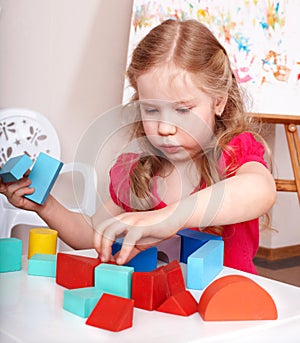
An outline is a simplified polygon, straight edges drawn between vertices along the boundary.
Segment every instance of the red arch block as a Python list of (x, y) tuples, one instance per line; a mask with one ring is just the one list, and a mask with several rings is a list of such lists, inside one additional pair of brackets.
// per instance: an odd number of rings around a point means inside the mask
[(237, 275), (231, 275), (217, 279), (206, 288), (201, 297), (198, 306), (198, 311), (204, 321), (231, 321), (254, 320), (272, 320), (277, 319), (278, 316), (276, 306), (272, 298), (268, 292), (248, 277)]

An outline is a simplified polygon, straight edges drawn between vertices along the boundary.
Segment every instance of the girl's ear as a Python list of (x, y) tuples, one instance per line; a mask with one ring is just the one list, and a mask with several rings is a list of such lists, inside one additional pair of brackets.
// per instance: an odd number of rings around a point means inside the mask
[(228, 98), (228, 94), (227, 94), (224, 96), (216, 99), (215, 103), (215, 107), (214, 109), (217, 116), (221, 117), (222, 114), (226, 105)]

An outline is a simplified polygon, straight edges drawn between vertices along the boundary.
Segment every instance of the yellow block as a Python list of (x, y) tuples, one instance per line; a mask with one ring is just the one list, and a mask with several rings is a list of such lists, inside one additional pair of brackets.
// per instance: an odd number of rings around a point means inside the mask
[(57, 240), (57, 232), (58, 231), (47, 228), (34, 228), (29, 231), (29, 238), (28, 255), (28, 259), (30, 259), (33, 255), (37, 253), (44, 254), (56, 254)]

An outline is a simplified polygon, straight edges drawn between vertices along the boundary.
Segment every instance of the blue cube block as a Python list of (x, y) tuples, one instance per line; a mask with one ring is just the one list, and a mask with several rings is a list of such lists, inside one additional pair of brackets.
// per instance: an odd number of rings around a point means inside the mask
[(43, 276), (56, 278), (56, 255), (52, 254), (35, 254), (29, 259), (28, 264), (28, 275)]
[(22, 266), (22, 240), (15, 238), (1, 238), (0, 241), (0, 271), (1, 273), (6, 272), (12, 272), (21, 270)]
[(198, 249), (210, 240), (222, 240), (221, 236), (214, 235), (199, 231), (188, 229), (183, 229), (178, 232), (177, 235), (181, 236), (181, 243), (180, 262), (187, 263), (187, 260), (188, 256)]
[(134, 271), (133, 267), (102, 263), (95, 268), (95, 287), (102, 290), (103, 292), (127, 298), (131, 298), (132, 275)]
[(0, 170), (0, 176), (3, 182), (13, 182), (22, 178), (26, 171), (29, 169), (33, 162), (28, 155), (24, 154), (24, 155), (14, 157), (8, 160), (5, 164)]
[(39, 204), (44, 204), (56, 180), (63, 165), (63, 163), (59, 161), (44, 153), (40, 153), (29, 175), (31, 182), (31, 186), (35, 189), (34, 193), (24, 196), (27, 198)]
[(83, 318), (87, 318), (90, 314), (101, 297), (103, 293), (103, 291), (94, 287), (88, 287), (84, 288), (74, 289), (64, 291), (64, 295), (63, 308), (68, 311), (74, 314)]
[(188, 257), (187, 266), (187, 288), (191, 289), (202, 290), (219, 274), (223, 267), (224, 253), (224, 242), (221, 240), (210, 240)]
[[(128, 266), (133, 267), (135, 272), (149, 272), (157, 268), (157, 261), (158, 251), (157, 247), (152, 247), (142, 251), (125, 264), (125, 266)], [(121, 249), (123, 241), (123, 238), (118, 238), (114, 243), (112, 247), (112, 255), (114, 255)]]

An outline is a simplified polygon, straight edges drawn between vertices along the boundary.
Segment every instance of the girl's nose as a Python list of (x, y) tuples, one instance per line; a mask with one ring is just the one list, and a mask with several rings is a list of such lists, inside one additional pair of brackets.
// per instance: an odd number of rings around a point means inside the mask
[(162, 136), (174, 135), (177, 131), (177, 130), (176, 126), (171, 123), (169, 123), (165, 121), (159, 121), (158, 124), (158, 133)]

